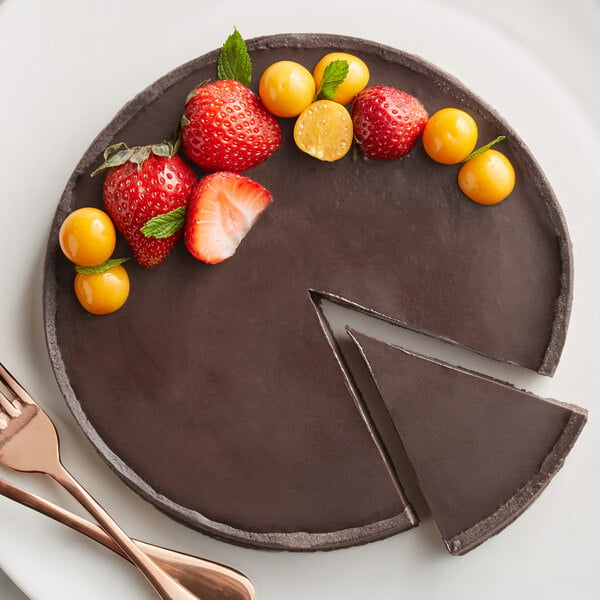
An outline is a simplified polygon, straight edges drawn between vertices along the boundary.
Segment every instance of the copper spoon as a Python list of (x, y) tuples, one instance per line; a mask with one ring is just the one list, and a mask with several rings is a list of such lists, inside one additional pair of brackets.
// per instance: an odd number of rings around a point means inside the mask
[[(160, 566), (183, 585), (204, 600), (254, 600), (255, 594), (253, 585), (247, 577), (233, 569), (217, 563), (140, 541), (133, 541)], [(0, 478), (0, 494), (50, 517), (76, 530), (101, 544), (125, 558), (125, 554), (117, 544), (98, 526), (18, 486)]]

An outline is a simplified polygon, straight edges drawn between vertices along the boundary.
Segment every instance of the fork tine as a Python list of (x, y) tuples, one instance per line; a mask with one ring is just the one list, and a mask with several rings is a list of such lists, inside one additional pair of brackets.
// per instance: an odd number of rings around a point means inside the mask
[(20, 416), (22, 413), (20, 409), (20, 404), (15, 400), (11, 400), (6, 396), (2, 390), (0, 390), (0, 432), (8, 427), (10, 419)]
[[(9, 417), (17, 417), (22, 414), (17, 400), (11, 401), (0, 389), (0, 408), (6, 412)], [(0, 409), (0, 414), (2, 413)]]
[(13, 394), (24, 403), (29, 404), (35, 404), (35, 402), (27, 392), (10, 373), (2, 363), (0, 363), (0, 379)]

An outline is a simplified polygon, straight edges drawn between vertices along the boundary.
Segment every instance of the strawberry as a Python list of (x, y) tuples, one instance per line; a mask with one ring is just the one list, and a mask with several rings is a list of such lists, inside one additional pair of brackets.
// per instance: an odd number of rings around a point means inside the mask
[(352, 107), (352, 115), (355, 137), (359, 146), (366, 157), (378, 159), (395, 159), (406, 155), (414, 145), (421, 134), (428, 120), (428, 115), (424, 107), (416, 98), (401, 90), (383, 85), (377, 85), (364, 90), (357, 95)]
[(229, 172), (219, 172), (205, 177), (196, 185), (188, 202), (184, 239), (187, 247), (193, 256), (209, 264), (218, 263), (232, 256), (240, 243), (261, 214), (272, 201), (271, 194), (259, 183), (240, 174)]
[(103, 199), (105, 207), (115, 225), (129, 244), (138, 263), (145, 267), (155, 266), (163, 262), (183, 233), (181, 229), (165, 237), (149, 237), (140, 230), (152, 219), (165, 214), (185, 205), (197, 180), (193, 171), (180, 157), (175, 154), (178, 144), (164, 143), (150, 146), (129, 148), (123, 143), (108, 148), (104, 154), (105, 162), (92, 175), (108, 169), (103, 188)]
[(263, 161), (276, 151), (281, 144), (281, 130), (277, 119), (266, 110), (258, 96), (240, 82), (230, 79), (222, 79), (208, 84), (201, 84), (188, 96), (182, 121), (181, 139), (186, 154), (206, 172), (225, 171), (240, 172), (251, 168)]

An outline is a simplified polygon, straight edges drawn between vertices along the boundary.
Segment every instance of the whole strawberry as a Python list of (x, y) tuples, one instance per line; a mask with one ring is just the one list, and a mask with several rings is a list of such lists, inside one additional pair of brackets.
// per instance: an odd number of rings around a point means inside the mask
[(182, 234), (181, 229), (172, 233), (162, 234), (155, 229), (149, 236), (141, 230), (151, 220), (185, 206), (196, 181), (196, 176), (190, 167), (176, 154), (177, 146), (169, 142), (129, 149), (124, 143), (109, 147), (104, 154), (105, 162), (92, 175), (108, 169), (103, 188), (103, 197), (104, 205), (115, 225), (129, 244), (137, 262), (144, 267), (153, 267), (163, 262)]
[(182, 120), (181, 140), (186, 154), (206, 172), (224, 171), (239, 172), (252, 168), (267, 158), (277, 150), (281, 143), (281, 130), (277, 119), (267, 111), (256, 94), (237, 80), (222, 79), (205, 85), (201, 85), (189, 95)]
[(358, 94), (352, 107), (352, 117), (355, 137), (361, 150), (367, 158), (384, 159), (397, 159), (407, 154), (415, 144), (422, 132), (428, 120), (428, 115), (422, 104), (413, 96), (401, 90), (389, 86), (377, 85), (366, 89)]

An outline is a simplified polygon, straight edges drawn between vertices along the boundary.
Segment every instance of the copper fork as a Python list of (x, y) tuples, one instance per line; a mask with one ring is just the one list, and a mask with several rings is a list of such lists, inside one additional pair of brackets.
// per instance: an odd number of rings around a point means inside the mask
[(41, 473), (49, 476), (61, 485), (79, 501), (145, 576), (163, 600), (198, 600), (200, 599), (163, 570), (129, 538), (108, 514), (62, 465), (59, 455), (58, 435), (52, 422), (46, 414), (1, 363), (0, 366), (0, 380), (13, 397), (9, 398), (5, 393), (0, 390), (0, 464), (17, 471)]

